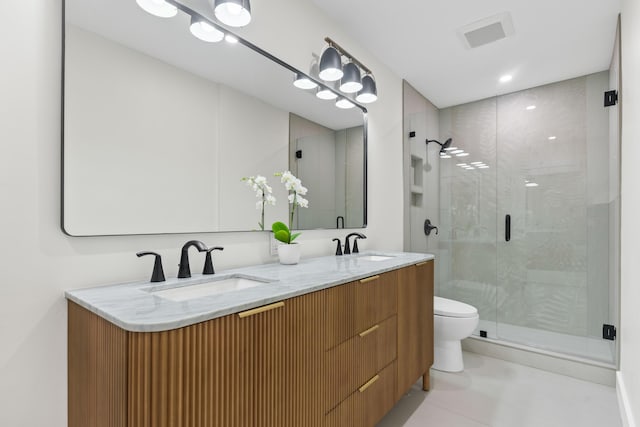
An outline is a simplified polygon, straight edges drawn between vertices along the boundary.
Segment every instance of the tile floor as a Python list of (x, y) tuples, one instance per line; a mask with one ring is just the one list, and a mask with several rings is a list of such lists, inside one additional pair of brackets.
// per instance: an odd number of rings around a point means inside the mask
[(378, 425), (378, 427), (547, 427), (622, 427), (619, 414), (616, 393), (614, 388), (532, 368), (473, 353), (464, 352), (465, 371), (460, 373), (447, 373), (431, 370), (431, 390), (427, 393), (421, 391), (421, 384), (417, 383), (411, 390)]

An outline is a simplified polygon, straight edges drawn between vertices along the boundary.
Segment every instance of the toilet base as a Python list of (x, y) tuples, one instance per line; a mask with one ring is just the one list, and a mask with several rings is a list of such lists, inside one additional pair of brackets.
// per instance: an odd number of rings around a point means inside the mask
[(432, 368), (440, 371), (451, 372), (459, 372), (464, 370), (464, 365), (462, 356), (461, 341), (459, 340), (435, 340), (434, 345), (434, 361)]

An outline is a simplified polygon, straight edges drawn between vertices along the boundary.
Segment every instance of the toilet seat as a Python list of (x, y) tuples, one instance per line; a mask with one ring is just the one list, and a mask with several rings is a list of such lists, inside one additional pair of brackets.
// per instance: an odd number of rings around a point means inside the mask
[(434, 297), (434, 315), (445, 316), (443, 317), (466, 318), (470, 318), (478, 316), (478, 313), (476, 308), (468, 304), (457, 301), (435, 296)]

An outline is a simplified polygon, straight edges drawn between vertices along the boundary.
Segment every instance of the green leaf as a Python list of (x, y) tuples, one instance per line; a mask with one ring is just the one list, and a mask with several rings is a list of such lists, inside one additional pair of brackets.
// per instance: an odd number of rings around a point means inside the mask
[(274, 232), (274, 236), (277, 240), (287, 244), (289, 244), (291, 240), (290, 239), (290, 233), (286, 230), (279, 230)]
[(301, 232), (297, 232), (299, 233), (295, 233), (291, 235), (291, 237), (290, 241), (293, 242), (300, 234), (301, 236)]
[(288, 233), (289, 233), (289, 229), (286, 224), (285, 224), (282, 222), (274, 222), (272, 225), (272, 230), (275, 234), (276, 233), (279, 231), (285, 231)]

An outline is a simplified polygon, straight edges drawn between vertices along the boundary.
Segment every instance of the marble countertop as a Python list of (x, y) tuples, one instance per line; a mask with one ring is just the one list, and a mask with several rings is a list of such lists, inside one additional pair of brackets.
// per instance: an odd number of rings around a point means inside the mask
[[(218, 272), (214, 275), (195, 275), (188, 279), (171, 278), (159, 283), (137, 282), (66, 291), (65, 297), (125, 330), (136, 332), (151, 332), (171, 330), (290, 298), (433, 259), (431, 254), (378, 251), (367, 251), (359, 254), (302, 259), (297, 265), (284, 265), (274, 263), (245, 267)], [(254, 287), (180, 301), (176, 301), (154, 295), (154, 291), (205, 283), (228, 277), (243, 277), (267, 282)], [(362, 259), (368, 255), (383, 255), (391, 258), (380, 261)]]

